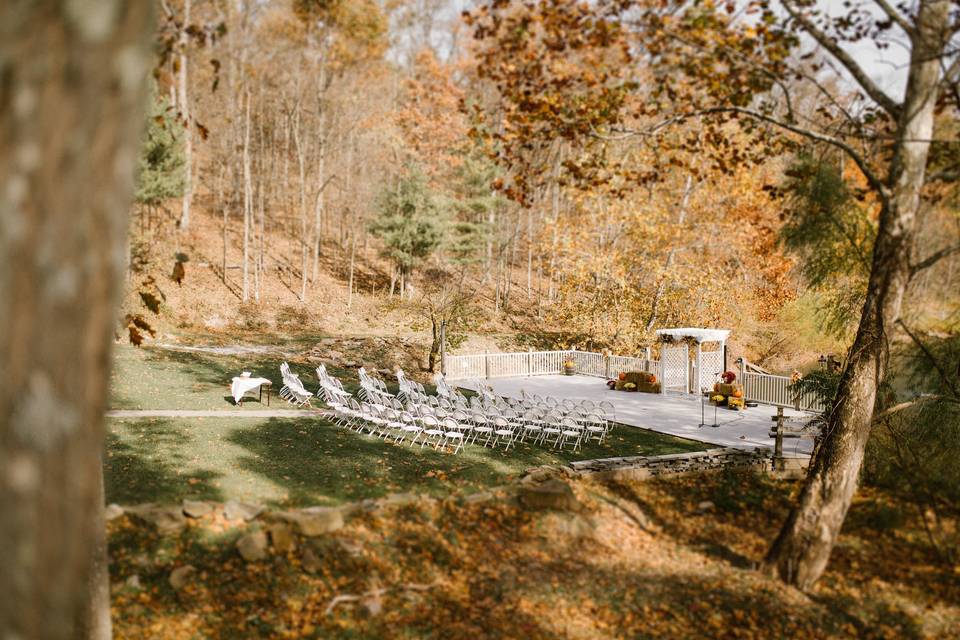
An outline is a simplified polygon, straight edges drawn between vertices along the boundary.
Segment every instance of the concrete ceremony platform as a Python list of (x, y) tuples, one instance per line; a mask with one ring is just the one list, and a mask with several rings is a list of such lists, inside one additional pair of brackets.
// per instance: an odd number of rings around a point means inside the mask
[[(756, 407), (737, 411), (704, 403), (703, 418), (706, 425), (701, 428), (701, 399), (690, 395), (613, 391), (608, 389), (603, 378), (584, 376), (543, 375), (541, 376), (498, 378), (480, 381), (492, 388), (497, 395), (521, 398), (521, 392), (572, 400), (610, 401), (615, 407), (617, 422), (627, 425), (717, 445), (747, 449), (766, 447), (773, 449), (774, 441), (768, 434), (775, 425), (771, 418), (776, 412), (776, 407), (761, 404)], [(809, 439), (789, 438), (784, 440), (784, 455), (810, 455), (814, 443)], [(788, 417), (800, 417), (808, 414), (786, 408), (783, 413)], [(470, 381), (454, 381), (457, 386), (474, 390)], [(717, 426), (713, 428), (715, 414)]]

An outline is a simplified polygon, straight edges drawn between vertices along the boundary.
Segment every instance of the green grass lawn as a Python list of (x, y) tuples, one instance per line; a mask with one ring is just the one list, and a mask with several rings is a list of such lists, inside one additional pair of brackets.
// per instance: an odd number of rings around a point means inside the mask
[[(115, 350), (111, 387), (110, 408), (140, 410), (159, 409), (212, 410), (235, 408), (229, 389), (232, 378), (244, 371), (250, 371), (254, 376), (268, 378), (273, 384), (272, 403), (278, 408), (293, 408), (275, 397), (282, 385), (279, 368), (284, 358), (277, 356), (254, 354), (239, 356), (228, 356), (153, 348), (139, 349), (121, 344)], [(308, 390), (316, 391), (318, 385), (314, 365), (288, 358), (292, 370), (300, 376)], [(339, 377), (348, 391), (355, 391), (358, 386), (356, 372), (329, 368), (330, 373)], [(244, 401), (244, 406), (260, 409), (255, 399)]]
[(648, 455), (700, 450), (708, 445), (619, 425), (603, 444), (589, 443), (576, 453), (523, 444), (509, 451), (469, 445), (458, 455), (406, 445), (396, 445), (343, 429), (321, 419), (192, 418), (186, 419), (110, 419), (105, 473), (107, 501), (125, 504), (145, 502), (177, 502), (185, 498), (221, 501), (235, 499), (276, 505), (304, 506), (316, 504), (332, 504), (409, 491), (441, 495), (456, 491), (469, 492), (505, 482), (508, 478), (532, 466), (603, 457), (629, 455)]
[[(533, 466), (602, 457), (672, 453), (705, 449), (710, 445), (620, 425), (602, 445), (590, 443), (577, 453), (524, 445), (506, 452), (471, 445), (457, 455), (391, 444), (336, 427), (325, 420), (305, 416), (301, 418), (148, 418), (108, 420), (108, 445), (105, 465), (107, 500), (124, 504), (148, 502), (177, 502), (186, 497), (221, 501), (235, 499), (281, 505), (333, 504), (413, 490), (440, 495), (454, 491), (470, 491), (505, 482), (511, 476)], [(231, 377), (245, 370), (273, 380), (274, 408), (292, 407), (275, 397), (281, 383), (279, 373), (281, 358), (261, 355), (223, 356), (202, 353), (120, 347), (116, 351), (111, 390), (111, 408), (213, 410), (234, 408), (228, 389)], [(293, 370), (299, 373), (309, 389), (317, 388), (312, 364), (290, 359)], [(331, 370), (351, 392), (357, 388), (355, 371)], [(254, 400), (244, 402), (245, 409), (265, 409)]]

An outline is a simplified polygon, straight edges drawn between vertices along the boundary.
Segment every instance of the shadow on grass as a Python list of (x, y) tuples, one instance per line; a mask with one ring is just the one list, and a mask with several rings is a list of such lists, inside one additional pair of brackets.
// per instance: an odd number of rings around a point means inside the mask
[(261, 475), (286, 489), (290, 504), (299, 505), (352, 501), (399, 492), (413, 491), (434, 494), (448, 493), (451, 488), (478, 488), (501, 482), (504, 476), (520, 469), (524, 465), (487, 460), (468, 451), (456, 456), (432, 449), (397, 445), (337, 427), (323, 420), (292, 420), (271, 419), (248, 428), (235, 430), (228, 440), (247, 449), (252, 455), (238, 459), (237, 465), (245, 471)]
[(271, 419), (249, 427), (235, 429), (227, 440), (245, 448), (251, 455), (239, 458), (236, 465), (244, 471), (257, 474), (286, 489), (289, 502), (296, 505), (352, 501), (399, 492), (413, 491), (440, 495), (460, 490), (469, 492), (504, 483), (530, 467), (561, 464), (572, 460), (644, 453), (676, 452), (695, 445), (673, 438), (630, 428), (621, 428), (602, 444), (591, 443), (578, 452), (554, 450), (525, 442), (507, 451), (468, 444), (460, 454), (405, 444), (396, 445), (368, 435), (357, 433), (318, 419), (291, 420)]
[(189, 461), (177, 450), (190, 436), (181, 428), (175, 427), (165, 420), (153, 420), (139, 423), (125, 430), (122, 437), (116, 432), (108, 433), (104, 469), (105, 494), (107, 502), (130, 504), (150, 502), (176, 503), (187, 497), (195, 499), (221, 501), (225, 498), (214, 484), (221, 474), (206, 470), (196, 470), (186, 474), (182, 471)]

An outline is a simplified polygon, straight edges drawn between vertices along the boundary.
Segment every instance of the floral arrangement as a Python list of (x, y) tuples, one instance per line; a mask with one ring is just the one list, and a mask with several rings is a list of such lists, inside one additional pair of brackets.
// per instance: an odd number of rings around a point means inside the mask
[(718, 403), (723, 402), (725, 398), (724, 397), (723, 395), (718, 394), (713, 396), (712, 395), (711, 399), (713, 402)]
[(791, 384), (795, 384), (801, 380), (802, 379), (802, 375), (799, 370), (794, 370), (790, 376)]
[(628, 391), (633, 391), (637, 389), (636, 384), (632, 382), (627, 382), (629, 383), (624, 384), (623, 388)]
[(721, 380), (726, 384), (732, 384), (736, 378), (736, 374), (732, 371), (729, 370), (724, 372), (721, 376)]

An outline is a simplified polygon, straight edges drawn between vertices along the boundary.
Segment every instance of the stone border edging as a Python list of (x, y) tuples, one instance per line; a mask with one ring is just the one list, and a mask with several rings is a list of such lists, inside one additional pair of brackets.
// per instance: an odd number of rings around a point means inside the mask
[(724, 447), (695, 452), (649, 456), (617, 457), (573, 462), (568, 465), (579, 475), (593, 476), (602, 479), (642, 479), (667, 474), (693, 473), (717, 469), (724, 467), (745, 467), (767, 470), (771, 469), (772, 450), (765, 447), (759, 447), (752, 451), (729, 447)]

